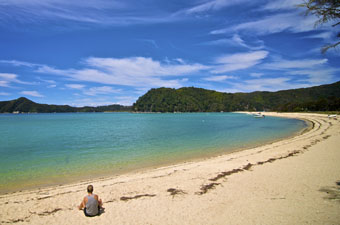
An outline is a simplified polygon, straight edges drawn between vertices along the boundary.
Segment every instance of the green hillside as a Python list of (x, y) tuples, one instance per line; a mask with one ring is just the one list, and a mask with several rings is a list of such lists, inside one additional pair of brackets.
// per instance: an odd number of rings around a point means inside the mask
[(94, 112), (117, 111), (157, 112), (218, 112), (222, 111), (226, 112), (235, 111), (297, 111), (340, 111), (340, 81), (332, 84), (306, 88), (287, 90), (275, 92), (229, 93), (223, 93), (200, 88), (188, 87), (178, 89), (162, 88), (152, 89), (138, 99), (133, 106), (127, 106), (115, 105), (92, 107), (73, 107), (66, 105), (55, 105), (39, 104), (23, 97), (13, 100), (0, 102), (0, 113), (11, 113), (15, 112), (36, 113), (73, 112)]
[(11, 113), (15, 112), (36, 113), (46, 113), (77, 112), (95, 112), (116, 111), (131, 111), (131, 107), (124, 106), (118, 105), (114, 105), (94, 107), (73, 107), (66, 105), (55, 105), (39, 104), (32, 101), (26, 98), (22, 97), (21, 98), (9, 101), (4, 101), (0, 102), (0, 113)]
[(318, 111), (335, 111), (340, 110), (340, 81), (332, 84), (313, 87), (280, 91), (276, 92), (263, 92), (241, 93), (223, 93), (199, 88), (189, 87), (177, 89), (165, 88), (152, 89), (144, 95), (139, 98), (133, 106), (133, 111), (150, 112), (218, 112), (222, 111), (226, 112), (233, 111)]

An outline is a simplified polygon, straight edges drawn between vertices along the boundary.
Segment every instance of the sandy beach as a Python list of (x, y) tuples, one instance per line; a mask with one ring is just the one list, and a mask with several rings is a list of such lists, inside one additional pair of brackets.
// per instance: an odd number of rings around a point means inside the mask
[[(282, 224), (340, 224), (340, 120), (336, 118), (328, 118), (327, 115), (295, 113), (263, 113), (266, 115), (279, 116), (303, 119), (311, 122), (310, 129), (293, 137), (269, 144), (224, 155), (154, 169), (70, 184), (0, 195), (0, 224), (147, 224)], [(94, 184), (95, 193), (102, 198), (105, 210), (99, 217), (87, 218), (77, 207), (86, 193), (87, 184)]]

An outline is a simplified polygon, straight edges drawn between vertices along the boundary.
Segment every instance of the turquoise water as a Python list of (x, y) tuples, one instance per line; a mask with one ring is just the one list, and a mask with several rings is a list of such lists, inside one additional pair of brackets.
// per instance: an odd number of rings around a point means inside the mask
[(53, 184), (64, 183), (81, 179), (91, 178), (97, 175), (112, 174), (153, 166), (162, 165), (194, 158), (218, 154), (288, 136), (306, 127), (305, 122), (299, 120), (270, 117), (262, 119), (254, 118), (249, 115), (233, 113), (197, 113), (163, 114), (104, 113), (66, 113), (64, 114), (24, 114), (16, 115), (6, 114), (0, 115), (0, 188), (1, 192)]

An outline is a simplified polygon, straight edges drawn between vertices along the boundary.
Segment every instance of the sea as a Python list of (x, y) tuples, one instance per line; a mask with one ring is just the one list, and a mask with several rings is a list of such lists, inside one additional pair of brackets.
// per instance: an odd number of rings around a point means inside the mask
[(102, 177), (109, 176), (161, 166), (223, 154), (267, 143), (293, 135), (307, 127), (307, 123), (301, 120), (275, 117), (255, 118), (251, 115), (235, 113), (116, 113), (57, 113), (53, 114), (0, 114), (0, 193), (4, 193), (52, 185), (62, 184)]

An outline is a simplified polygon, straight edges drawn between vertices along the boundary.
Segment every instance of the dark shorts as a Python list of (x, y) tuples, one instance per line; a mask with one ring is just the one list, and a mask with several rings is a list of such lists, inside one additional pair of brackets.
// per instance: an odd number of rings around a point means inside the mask
[(100, 215), (100, 206), (98, 206), (98, 214), (94, 215), (91, 215), (87, 214), (86, 210), (86, 206), (84, 209), (84, 212), (85, 216), (89, 217), (93, 217), (99, 215)]

